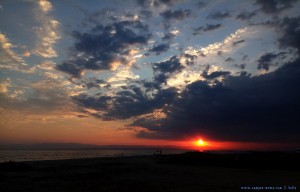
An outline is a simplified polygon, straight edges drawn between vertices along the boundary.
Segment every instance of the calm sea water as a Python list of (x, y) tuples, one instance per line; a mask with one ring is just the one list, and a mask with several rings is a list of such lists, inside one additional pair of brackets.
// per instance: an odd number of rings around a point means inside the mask
[[(71, 159), (83, 158), (106, 157), (128, 156), (147, 155), (152, 155), (156, 150), (148, 149), (136, 149), (132, 150), (0, 150), (0, 162), (15, 161), (31, 161), (48, 160)], [(162, 154), (177, 154), (187, 152), (183, 150), (175, 150), (162, 150)]]

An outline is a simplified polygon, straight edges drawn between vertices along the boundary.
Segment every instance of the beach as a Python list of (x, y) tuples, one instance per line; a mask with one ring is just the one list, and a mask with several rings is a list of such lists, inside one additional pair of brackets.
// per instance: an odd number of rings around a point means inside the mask
[(297, 191), (300, 186), (300, 170), (298, 162), (300, 159), (300, 154), (270, 153), (230, 154), (216, 154), (193, 152), (175, 155), (141, 156), (96, 158), (63, 160), (34, 161), (30, 162), (6, 162), (0, 164), (0, 191), (63, 191), (96, 191), (115, 192), (119, 191), (148, 192), (172, 191), (177, 192), (194, 192), (209, 191), (213, 192), (224, 191), (232, 192), (237, 191), (258, 191), (260, 186), (262, 191)]

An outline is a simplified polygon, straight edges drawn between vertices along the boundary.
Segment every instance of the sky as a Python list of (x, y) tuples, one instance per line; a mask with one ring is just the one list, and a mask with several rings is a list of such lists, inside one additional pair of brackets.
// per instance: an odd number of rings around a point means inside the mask
[[(227, 0), (202, 1), (196, 0), (94, 0), (87, 1), (75, 0), (0, 0), (0, 143), (70, 142), (103, 145), (165, 145), (195, 147), (206, 149), (293, 149), (300, 146), (299, 112), (300, 105), (300, 0), (257, 0), (253, 1)], [(201, 145), (194, 144), (198, 139), (202, 139)]]

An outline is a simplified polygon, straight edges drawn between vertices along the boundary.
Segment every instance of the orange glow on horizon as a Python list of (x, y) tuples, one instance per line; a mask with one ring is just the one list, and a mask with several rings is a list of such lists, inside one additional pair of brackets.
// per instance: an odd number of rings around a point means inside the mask
[(200, 138), (195, 141), (193, 141), (193, 146), (199, 147), (203, 148), (201, 147), (205, 147), (209, 145), (208, 142), (203, 140), (203, 139)]

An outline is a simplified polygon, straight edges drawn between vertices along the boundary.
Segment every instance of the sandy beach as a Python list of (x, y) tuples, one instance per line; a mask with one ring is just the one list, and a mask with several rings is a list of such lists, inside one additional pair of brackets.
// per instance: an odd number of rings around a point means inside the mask
[[(253, 187), (279, 187), (279, 190), (259, 190), (262, 191), (298, 191), (300, 187), (300, 167), (298, 163), (300, 159), (300, 154), (270, 153), (232, 154), (216, 154), (191, 152), (186, 154), (172, 155), (101, 158), (46, 161), (24, 162), (8, 162), (0, 164), (0, 191), (6, 192), (13, 191), (73, 191), (96, 191), (113, 192), (122, 191), (145, 192), (161, 192), (165, 191), (184, 192), (194, 192), (209, 191), (213, 192), (224, 191), (232, 192), (237, 191), (255, 191)], [(283, 187), (297, 187), (294, 189), (284, 190)], [(241, 187), (251, 187), (251, 189), (246, 189)]]

